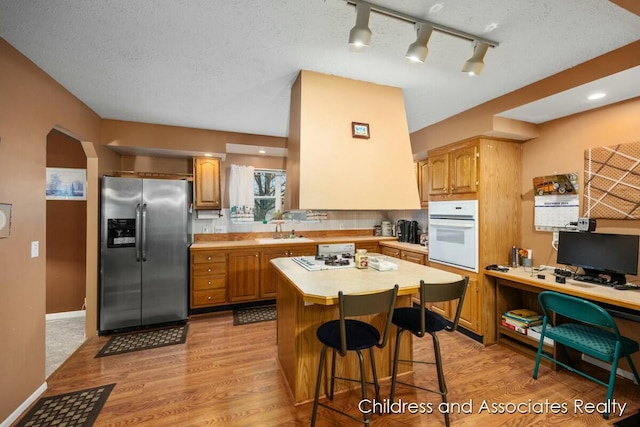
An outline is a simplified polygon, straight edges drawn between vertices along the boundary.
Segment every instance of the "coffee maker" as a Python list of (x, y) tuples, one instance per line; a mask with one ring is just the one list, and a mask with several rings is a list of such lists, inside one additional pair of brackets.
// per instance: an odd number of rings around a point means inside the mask
[(421, 232), (420, 227), (417, 221), (405, 220), (398, 220), (396, 227), (396, 232), (398, 239), (398, 241), (402, 242), (418, 244), (420, 243), (420, 236)]

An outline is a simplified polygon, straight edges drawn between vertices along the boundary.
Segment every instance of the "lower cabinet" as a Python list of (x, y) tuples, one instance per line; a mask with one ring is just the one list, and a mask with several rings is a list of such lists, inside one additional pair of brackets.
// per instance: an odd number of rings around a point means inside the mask
[(214, 305), (227, 303), (227, 269), (226, 252), (222, 251), (203, 251), (191, 254), (191, 289), (190, 308), (202, 308)]
[(260, 259), (260, 252), (257, 250), (235, 250), (228, 252), (228, 297), (230, 303), (239, 302), (245, 302), (259, 299)]
[[(459, 325), (479, 335), (483, 335), (482, 324), (482, 316), (480, 308), (482, 303), (478, 277), (476, 273), (434, 263), (429, 266), (439, 269), (470, 277), (459, 321)], [(453, 321), (457, 310), (457, 301), (430, 303), (429, 308), (434, 312), (438, 313), (449, 320)]]
[(273, 269), (270, 264), (270, 260), (275, 258), (296, 256), (315, 255), (316, 245), (299, 245), (281, 246), (276, 248), (254, 249), (245, 249), (191, 250), (191, 276), (190, 309), (203, 309), (227, 304), (249, 302), (276, 298), (277, 290), (277, 280)]
[(275, 271), (271, 266), (270, 261), (276, 258), (298, 256), (308, 256), (315, 255), (316, 251), (316, 245), (298, 245), (290, 247), (265, 249), (261, 251), (260, 258), (259, 299), (271, 299), (276, 298), (277, 292), (277, 275)]
[(424, 265), (428, 265), (427, 254), (420, 252), (416, 252), (408, 250), (385, 246), (381, 246), (381, 251), (382, 255), (388, 256), (401, 259), (418, 264)]
[(355, 244), (356, 250), (361, 249), (365, 249), (369, 253), (380, 253), (380, 245), (376, 242), (358, 242)]

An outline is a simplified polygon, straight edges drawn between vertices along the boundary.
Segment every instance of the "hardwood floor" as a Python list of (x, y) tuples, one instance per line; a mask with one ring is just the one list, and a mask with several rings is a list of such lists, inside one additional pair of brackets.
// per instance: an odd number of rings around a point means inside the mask
[[(112, 383), (116, 385), (97, 420), (95, 426), (204, 426), (208, 425), (259, 426), (309, 426), (312, 403), (294, 406), (276, 358), (276, 321), (234, 327), (231, 311), (197, 317), (191, 320), (186, 344), (99, 358), (94, 357), (109, 337), (93, 337), (81, 346), (48, 380), (47, 396)], [(627, 405), (623, 417), (613, 414), (607, 422), (598, 413), (580, 414), (573, 409), (577, 399), (590, 403), (602, 402), (606, 389), (571, 373), (541, 367), (538, 381), (532, 379), (533, 360), (500, 346), (484, 347), (459, 333), (442, 333), (440, 337), (450, 402), (460, 405), (465, 413), (452, 412), (451, 419), (453, 426), (595, 426), (608, 425), (640, 410), (640, 387), (625, 379), (618, 379), (614, 396), (617, 401)], [(376, 415), (371, 424), (375, 426), (432, 426), (445, 425), (441, 414), (405, 414)], [(517, 404), (566, 404), (567, 410), (555, 415), (549, 410), (542, 413), (493, 414), (483, 408), (483, 401), (486, 405)], [(437, 406), (440, 402), (438, 396), (398, 385), (396, 401)], [(317, 426), (359, 425), (342, 416), (320, 408)], [(335, 397), (334, 403), (357, 415), (358, 391), (350, 391)], [(408, 381), (414, 378), (437, 385), (434, 367), (416, 365), (415, 373), (404, 376)], [(414, 339), (416, 354), (432, 355), (431, 339)], [(386, 378), (382, 383), (382, 398), (388, 397), (391, 382)]]

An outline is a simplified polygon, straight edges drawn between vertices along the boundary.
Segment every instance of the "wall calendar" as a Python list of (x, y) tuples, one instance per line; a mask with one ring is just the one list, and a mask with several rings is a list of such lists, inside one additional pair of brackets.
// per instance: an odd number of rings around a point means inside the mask
[(577, 222), (579, 215), (578, 173), (569, 173), (538, 177), (533, 179), (534, 193), (534, 226), (537, 231), (555, 231), (568, 228), (571, 222)]

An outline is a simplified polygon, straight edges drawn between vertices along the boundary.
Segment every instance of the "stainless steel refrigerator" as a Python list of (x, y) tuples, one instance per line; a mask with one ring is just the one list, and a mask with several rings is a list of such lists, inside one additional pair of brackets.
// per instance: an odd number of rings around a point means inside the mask
[(190, 187), (188, 182), (183, 180), (145, 179), (103, 177), (102, 182), (101, 223), (100, 292), (99, 332), (106, 333), (186, 320), (188, 316), (189, 244), (189, 219)]

